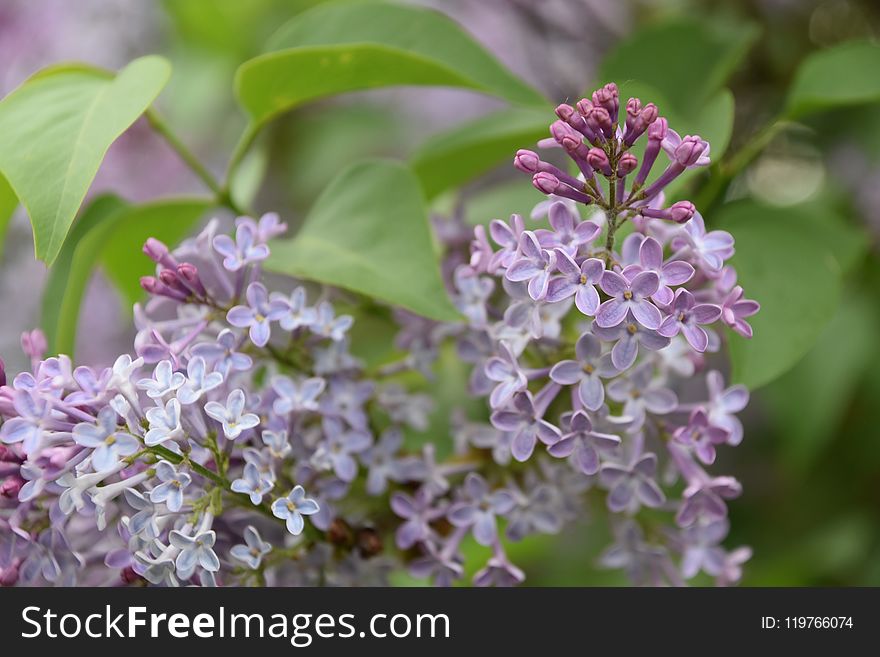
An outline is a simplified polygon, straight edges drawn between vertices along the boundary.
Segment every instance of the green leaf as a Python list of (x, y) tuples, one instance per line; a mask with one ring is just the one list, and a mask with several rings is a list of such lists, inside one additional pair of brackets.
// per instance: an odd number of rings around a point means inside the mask
[(147, 237), (153, 236), (173, 246), (188, 232), (209, 206), (209, 202), (199, 199), (169, 199), (132, 207), (114, 196), (103, 196), (94, 200), (76, 222), (56, 261), (52, 266), (42, 302), (42, 325), (50, 344), (50, 351), (73, 355), (83, 295), (96, 267), (102, 265), (107, 276), (119, 287), (128, 307), (144, 296), (139, 284), (139, 277), (153, 273), (155, 266), (140, 250)]
[(800, 66), (788, 94), (786, 112), (787, 118), (799, 118), (812, 113), (850, 105), (880, 101), (880, 77), (877, 72), (880, 67), (880, 48), (877, 44), (862, 42), (851, 42), (809, 55)]
[[(717, 22), (709, 23), (693, 19), (677, 19), (647, 26), (619, 44), (605, 59), (599, 69), (599, 82), (613, 82), (619, 85), (630, 80), (635, 80), (650, 84), (672, 103), (675, 110), (684, 115), (692, 113), (693, 108), (699, 108), (720, 90), (759, 35), (759, 29), (753, 24), (729, 24)], [(668, 109), (654, 101), (664, 115)], [(646, 102), (653, 99), (641, 98)]]
[(316, 99), (344, 92), (397, 85), (442, 86), (460, 87), (498, 96), (515, 103), (542, 104), (546, 102), (540, 94), (509, 72), (452, 21), (438, 12), (421, 8), (373, 2), (352, 4), (334, 3), (318, 6), (292, 19), (269, 42), (268, 53), (243, 63), (236, 75), (236, 96), (257, 126), (279, 114)]
[(458, 319), (458, 315), (445, 293), (432, 243), (424, 201), (417, 178), (406, 166), (386, 161), (374, 160), (353, 165), (342, 172), (327, 186), (307, 216), (301, 229), (292, 240), (276, 242), (266, 268), (273, 271), (342, 287), (407, 309), (433, 319), (451, 321)]
[(154, 274), (155, 266), (142, 252), (143, 245), (149, 236), (158, 239), (173, 248), (189, 234), (199, 219), (203, 217), (212, 204), (209, 200), (198, 198), (163, 199), (139, 206), (132, 206), (118, 216), (106, 238), (106, 244), (100, 255), (100, 263), (108, 277), (118, 287), (128, 307), (143, 298), (143, 292), (140, 286), (140, 277)]
[(148, 56), (133, 61), (116, 75), (82, 65), (65, 65), (44, 70), (31, 78), (0, 102), (0, 169), (27, 210), (33, 226), (36, 256), (50, 264), (56, 257), (108, 148), (152, 103), (170, 76), (170, 65), (162, 57)]
[(761, 311), (749, 320), (754, 329), (754, 337), (749, 340), (733, 334), (729, 336), (734, 379), (753, 388), (767, 384), (793, 367), (815, 343), (833, 316), (841, 295), (841, 277), (851, 253), (853, 241), (861, 239), (855, 233), (842, 241), (835, 238), (836, 232), (851, 231), (828, 212), (818, 212), (808, 207), (773, 208), (747, 200), (724, 206), (715, 218), (721, 227), (731, 232), (736, 240), (736, 253), (731, 262), (737, 268), (739, 283), (744, 287), (747, 297), (756, 299), (762, 306)]
[(19, 203), (14, 191), (1, 173), (0, 176), (0, 257), (2, 257), (7, 227)]
[(50, 353), (62, 353), (73, 355), (80, 305), (110, 223), (127, 205), (117, 197), (109, 195), (96, 198), (82, 214), (71, 230), (69, 236), (51, 267), (42, 298), (41, 325), (47, 338)]
[(444, 191), (468, 181), (486, 172), (499, 163), (512, 160), (518, 148), (535, 148), (535, 142), (548, 135), (549, 125), (556, 119), (551, 110), (513, 108), (494, 113), (456, 127), (449, 131), (432, 137), (418, 149), (411, 159), (411, 165), (421, 181), (427, 197), (433, 198)]
[(548, 102), (542, 95), (508, 70), (456, 23), (441, 13), (425, 8), (382, 2), (337, 3), (324, 4), (302, 13), (280, 28), (268, 43), (267, 51), (306, 46), (370, 44), (381, 45), (431, 61), (470, 80), (476, 87), (514, 103), (523, 104), (542, 105)]

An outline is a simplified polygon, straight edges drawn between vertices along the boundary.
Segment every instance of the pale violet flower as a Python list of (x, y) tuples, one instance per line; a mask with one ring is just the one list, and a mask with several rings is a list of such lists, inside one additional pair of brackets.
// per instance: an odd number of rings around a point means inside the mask
[(281, 416), (292, 412), (315, 411), (319, 408), (317, 399), (326, 387), (326, 381), (322, 378), (315, 377), (293, 382), (289, 377), (279, 375), (272, 378), (271, 385), (279, 397), (273, 403), (273, 411)]
[(199, 343), (191, 348), (192, 355), (204, 358), (207, 362), (212, 363), (215, 371), (221, 374), (224, 379), (229, 376), (230, 371), (245, 371), (251, 368), (253, 364), (252, 358), (246, 354), (237, 351), (239, 339), (231, 329), (223, 329), (218, 335), (216, 341)]
[(120, 458), (130, 456), (136, 453), (140, 447), (139, 441), (133, 436), (127, 433), (118, 431), (117, 413), (107, 405), (99, 413), (96, 424), (86, 423), (77, 424), (73, 431), (73, 439), (77, 444), (93, 449), (91, 460), (92, 467), (97, 471), (108, 471), (118, 464)]
[(274, 515), (278, 518), (286, 521), (287, 530), (294, 536), (301, 534), (305, 527), (304, 516), (316, 514), (320, 510), (318, 504), (314, 499), (308, 498), (302, 486), (296, 485), (287, 496), (274, 501), (271, 508)]
[(176, 398), (172, 398), (163, 406), (157, 406), (146, 410), (146, 417), (149, 423), (149, 428), (143, 441), (149, 446), (154, 446), (170, 440), (174, 440), (183, 437), (184, 433), (180, 423), (181, 417), (181, 410), (180, 403)]
[(172, 363), (168, 360), (162, 360), (157, 364), (153, 374), (153, 378), (146, 378), (142, 379), (137, 382), (137, 387), (145, 391), (148, 396), (155, 400), (160, 400), (165, 396), (173, 393), (179, 389), (186, 381), (186, 377), (180, 372), (173, 372)]
[(242, 534), (246, 544), (238, 544), (233, 546), (230, 550), (230, 556), (254, 570), (260, 567), (263, 557), (273, 550), (270, 543), (263, 541), (255, 527), (248, 525)]
[(332, 305), (327, 302), (322, 302), (317, 308), (317, 313), (314, 321), (310, 327), (315, 334), (337, 341), (343, 340), (347, 331), (353, 326), (353, 317), (346, 315), (336, 316)]
[(262, 473), (257, 465), (253, 462), (249, 462), (245, 464), (242, 477), (233, 481), (231, 485), (231, 489), (236, 492), (248, 495), (252, 504), (257, 505), (261, 504), (264, 495), (270, 492), (274, 486), (274, 480)]
[(172, 464), (166, 461), (159, 461), (155, 467), (156, 475), (162, 483), (151, 490), (149, 495), (150, 501), (156, 504), (164, 502), (169, 511), (176, 513), (183, 507), (183, 492), (191, 482), (191, 478), (187, 473), (177, 471)]
[(256, 427), (260, 422), (260, 417), (252, 413), (244, 413), (245, 395), (241, 389), (237, 389), (228, 394), (226, 405), (216, 402), (208, 402), (205, 406), (205, 411), (208, 416), (222, 424), (224, 434), (229, 440), (234, 440), (240, 436), (243, 431)]
[(189, 536), (177, 530), (172, 530), (169, 535), (169, 540), (172, 546), (181, 550), (175, 561), (178, 576), (183, 580), (189, 579), (194, 573), (196, 567), (198, 566), (210, 572), (217, 572), (220, 567), (220, 561), (213, 549), (217, 537), (213, 530), (202, 532), (194, 536)]
[(181, 404), (188, 405), (196, 402), (206, 393), (220, 386), (223, 382), (223, 375), (218, 372), (207, 373), (207, 366), (204, 358), (197, 356), (189, 361), (187, 368), (187, 376), (186, 380), (177, 392), (177, 397)]
[(246, 293), (248, 305), (238, 305), (230, 309), (227, 314), (227, 321), (233, 326), (240, 328), (248, 328), (251, 341), (258, 347), (263, 347), (268, 343), (271, 332), (271, 322), (280, 319), (286, 311), (285, 306), (277, 301), (270, 301), (266, 287), (260, 283), (251, 283), (248, 287)]

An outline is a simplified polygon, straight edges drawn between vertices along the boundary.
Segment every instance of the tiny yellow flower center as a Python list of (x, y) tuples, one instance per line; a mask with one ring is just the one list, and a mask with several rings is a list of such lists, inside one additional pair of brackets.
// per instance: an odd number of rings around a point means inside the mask
[(111, 435), (106, 438), (105, 442), (108, 446), (112, 446), (117, 440), (115, 436), (116, 435)]
[(633, 296), (632, 292), (628, 290), (623, 293), (623, 298), (626, 300), (632, 300)]
[(584, 364), (582, 368), (584, 372), (588, 374), (592, 374), (595, 370), (595, 368), (592, 364), (586, 363), (588, 364)]
[(626, 328), (628, 332), (632, 335), (636, 334), (637, 330), (638, 330), (636, 324), (632, 323), (629, 323)]
[(585, 285), (587, 282), (587, 277), (585, 274), (581, 274), (579, 278), (580, 283), (581, 285)]

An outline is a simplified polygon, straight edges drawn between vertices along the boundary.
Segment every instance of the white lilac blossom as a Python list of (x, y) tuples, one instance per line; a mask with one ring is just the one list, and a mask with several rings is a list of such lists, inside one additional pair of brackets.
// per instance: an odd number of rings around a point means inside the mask
[[(318, 302), (302, 281), (284, 281), (270, 291), (261, 271), (271, 240), (285, 230), (277, 215), (236, 219), (234, 236), (219, 234), (217, 220), (173, 251), (153, 238), (143, 248), (157, 270), (140, 281), (150, 300), (136, 305), (134, 353), (120, 355), (110, 369), (76, 368), (67, 356), (44, 358), (45, 340), (37, 330), (21, 341), (33, 367), (13, 377), (0, 369), (0, 584), (252, 585), (383, 584), (394, 567), (446, 587), (465, 577), (465, 542), (472, 535), (484, 560), (468, 568), (476, 585), (517, 585), (528, 575), (507, 556), (506, 545), (537, 533), (554, 534), (583, 515), (591, 496), (607, 508), (616, 541), (600, 556), (601, 565), (622, 569), (638, 584), (683, 584), (701, 572), (723, 585), (736, 584), (751, 553), (748, 547), (727, 548), (727, 505), (743, 490), (736, 478), (708, 471), (719, 451), (741, 443), (748, 390), (725, 381), (720, 351), (725, 341), (753, 333), (746, 319), (757, 312), (727, 261), (735, 251), (731, 234), (712, 229), (689, 201), (666, 202), (664, 189), (687, 169), (709, 164), (709, 145), (697, 136), (675, 134), (655, 105), (632, 98), (621, 107), (616, 86), (610, 84), (572, 106), (561, 105), (543, 146), (561, 148), (572, 160), (577, 176), (545, 161), (533, 150), (518, 150), (514, 162), (549, 199), (532, 213), (533, 227), (519, 215), (466, 232), (462, 220), (438, 232), (449, 249), (442, 274), (463, 321), (443, 324), (397, 309), (399, 359), (368, 371), (351, 352), (353, 316), (336, 313), (334, 289), (325, 288)], [(417, 372), (431, 378), (434, 360), (453, 342), (461, 361), (471, 368), (470, 395), (487, 406), (479, 419), (454, 410), (449, 435), (412, 436), (435, 425), (430, 398), (407, 389)], [(633, 148), (639, 138), (647, 142), (640, 162)], [(634, 231), (622, 240), (617, 231), (628, 222)]]
[[(34, 368), (10, 378), (0, 365), (0, 534), (3, 538), (2, 584), (149, 583), (158, 585), (273, 584), (316, 584), (318, 570), (330, 581), (385, 583), (389, 567), (380, 542), (354, 490), (380, 497), (391, 487), (418, 486), (429, 470), (418, 452), (407, 452), (402, 429), (427, 425), (428, 404), (396, 384), (378, 388), (348, 351), (351, 316), (337, 315), (330, 300), (310, 305), (306, 288), (299, 285), (270, 293), (261, 281), (260, 263), (269, 254), (267, 241), (285, 230), (276, 215), (237, 220), (235, 240), (218, 235), (215, 221), (202, 234), (173, 251), (151, 238), (143, 250), (156, 264), (156, 274), (141, 281), (151, 300), (135, 307), (135, 353), (120, 355), (110, 369), (75, 368), (66, 356), (43, 359), (45, 340), (39, 331), (29, 332), (23, 342)], [(349, 526), (352, 542), (341, 541), (337, 527)], [(14, 528), (15, 544), (6, 545), (6, 528)]]

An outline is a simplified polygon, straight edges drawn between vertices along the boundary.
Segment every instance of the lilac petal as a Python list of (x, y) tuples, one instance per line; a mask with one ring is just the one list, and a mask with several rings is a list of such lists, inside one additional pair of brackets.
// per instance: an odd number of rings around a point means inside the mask
[(643, 326), (649, 329), (656, 330), (661, 324), (663, 318), (658, 308), (645, 298), (644, 300), (630, 304), (630, 310), (637, 321)]
[[(628, 308), (628, 304), (615, 297), (599, 305), (595, 315), (596, 323), (602, 328), (608, 328), (616, 326), (622, 322), (626, 316)], [(603, 281), (606, 279), (603, 275)]]
[(613, 271), (607, 270), (603, 273), (600, 285), (604, 292), (610, 296), (615, 297), (621, 297), (629, 288), (629, 283), (622, 275)]
[(575, 461), (582, 472), (587, 475), (595, 475), (599, 470), (599, 460), (598, 455), (594, 447), (590, 445), (582, 444), (577, 450), (575, 454)]
[(294, 536), (301, 534), (304, 529), (305, 524), (303, 516), (299, 512), (294, 512), (287, 517), (286, 524), (287, 530)]
[(571, 385), (577, 383), (585, 375), (579, 362), (571, 360), (566, 360), (558, 363), (551, 369), (549, 376), (555, 382), (564, 385)]
[(232, 325), (240, 328), (249, 327), (255, 318), (255, 314), (253, 310), (246, 306), (239, 305), (231, 308), (227, 314), (227, 321)]
[(536, 437), (534, 432), (527, 429), (522, 429), (515, 437), (511, 445), (511, 453), (516, 460), (522, 462), (526, 461), (532, 454), (534, 450), (536, 442)]
[(718, 320), (721, 315), (721, 309), (719, 306), (712, 304), (697, 304), (691, 310), (692, 316), (698, 324), (710, 324)]
[(705, 352), (708, 345), (708, 336), (705, 330), (694, 324), (682, 324), (681, 327), (682, 332), (687, 341), (693, 349), (700, 353)]
[(656, 270), (661, 268), (663, 260), (663, 251), (662, 247), (658, 241), (652, 237), (648, 237), (642, 243), (639, 250), (639, 256), (642, 266), (647, 269)]
[(680, 332), (681, 324), (675, 316), (670, 315), (664, 319), (657, 331), (661, 335), (670, 338), (675, 337)]
[(749, 397), (748, 389), (742, 385), (738, 385), (730, 388), (721, 395), (719, 401), (726, 412), (731, 413), (735, 413), (744, 409), (748, 403)]
[(490, 405), (494, 408), (499, 408), (505, 404), (520, 390), (525, 389), (525, 382), (519, 380), (510, 379), (498, 384), (493, 390), (490, 396)]
[(557, 427), (543, 420), (538, 420), (537, 425), (537, 436), (544, 444), (551, 445), (560, 439), (561, 433)]
[(632, 499), (633, 492), (631, 487), (626, 481), (622, 481), (612, 488), (607, 498), (607, 503), (609, 510), (616, 513), (621, 512), (628, 508)]
[(416, 511), (411, 497), (401, 493), (395, 493), (390, 500), (390, 505), (395, 514), (403, 518), (409, 518), (416, 514)]
[(261, 347), (265, 346), (268, 342), (271, 332), (269, 321), (258, 321), (251, 324), (249, 331), (249, 336), (254, 345)]
[(515, 431), (522, 425), (522, 416), (518, 413), (510, 411), (497, 411), (491, 414), (490, 422), (493, 426), (501, 431)]
[[(646, 348), (653, 351), (657, 351), (664, 348), (670, 344), (670, 338), (661, 335), (655, 331), (646, 330), (644, 331), (640, 331), (638, 341)], [(615, 361), (615, 365), (619, 365)]]
[(575, 223), (575, 218), (565, 203), (561, 202), (555, 202), (550, 207), (548, 214), (549, 223), (555, 231), (566, 234), (573, 231)]
[(541, 251), (542, 251), (536, 236), (532, 231), (524, 231), (520, 237), (519, 243), (522, 252), (526, 258), (537, 260), (541, 259)]
[(520, 259), (512, 263), (504, 275), (509, 281), (519, 282), (531, 279), (545, 270), (537, 265), (534, 261), (526, 259)]
[(613, 365), (621, 371), (628, 369), (635, 362), (638, 352), (639, 341), (635, 339), (632, 335), (627, 334), (619, 340), (612, 349), (611, 355)]
[(476, 541), (483, 546), (491, 546), (497, 535), (497, 526), (495, 516), (487, 512), (479, 514), (473, 527), (473, 534)]
[(528, 282), (528, 290), (530, 297), (534, 300), (541, 300), (546, 296), (549, 283), (550, 274), (549, 271), (541, 269), (539, 273)]
[(663, 284), (661, 284), (655, 294), (650, 297), (658, 303), (665, 306), (671, 304), (674, 298), (674, 294), (671, 288)]
[(105, 444), (101, 444), (94, 451), (92, 455), (92, 466), (96, 472), (103, 472), (111, 469), (118, 463), (118, 459), (113, 449), (109, 446)]
[(553, 456), (559, 458), (566, 458), (572, 454), (576, 445), (576, 439), (571, 435), (563, 438), (559, 441), (548, 447), (548, 452)]
[(643, 400), (647, 409), (653, 413), (658, 414), (666, 414), (674, 410), (678, 404), (678, 399), (674, 392), (666, 388), (657, 388), (644, 391), (643, 396)]
[(549, 281), (547, 292), (545, 300), (550, 303), (554, 303), (565, 300), (580, 290), (580, 286), (570, 279), (561, 277), (557, 277)]
[(423, 526), (411, 521), (405, 523), (398, 528), (395, 535), (395, 541), (399, 549), (406, 550), (410, 548), (423, 538), (424, 534)]
[(661, 278), (663, 283), (667, 285), (682, 285), (691, 279), (695, 272), (694, 267), (689, 263), (682, 261), (673, 261), (664, 265), (661, 270)]
[(488, 495), (489, 489), (487, 482), (480, 476), (474, 473), (470, 473), (466, 478), (464, 484), (465, 493), (472, 499), (476, 500), (481, 499)]
[(475, 505), (464, 503), (460, 503), (452, 506), (448, 512), (447, 517), (452, 524), (458, 527), (466, 527), (471, 525), (475, 521), (476, 509)]
[(655, 293), (659, 287), (660, 281), (659, 277), (654, 271), (643, 271), (635, 276), (632, 281), (630, 288), (633, 294), (640, 297), (649, 297)]
[(588, 243), (594, 239), (598, 235), (602, 228), (596, 223), (588, 221), (584, 221), (575, 226), (574, 233), (579, 243), (584, 244)]
[(579, 277), (581, 273), (581, 269), (580, 268), (572, 257), (562, 249), (556, 249), (557, 260), (556, 262), (559, 272), (568, 277)]
[(258, 309), (266, 305), (268, 301), (268, 293), (265, 287), (260, 283), (251, 283), (246, 290), (246, 297), (249, 305), (253, 308)]
[(597, 291), (592, 285), (588, 284), (579, 286), (575, 295), (575, 304), (580, 312), (589, 317), (594, 316), (598, 308), (600, 299)]
[(604, 386), (601, 381), (597, 376), (586, 376), (581, 381), (578, 389), (578, 393), (581, 401), (588, 410), (593, 411), (597, 411), (602, 405), (604, 401)]
[(651, 479), (641, 479), (638, 484), (637, 489), (638, 496), (641, 502), (647, 506), (652, 508), (656, 508), (662, 505), (665, 500), (665, 496), (663, 492), (659, 487), (656, 482)]
[(337, 457), (333, 465), (335, 474), (343, 481), (352, 481), (355, 477), (357, 473), (357, 465), (353, 458), (345, 453)]

